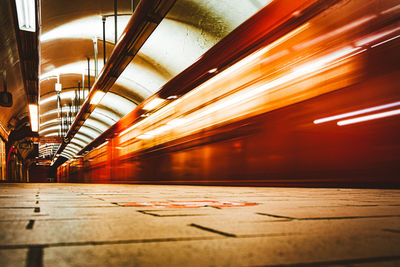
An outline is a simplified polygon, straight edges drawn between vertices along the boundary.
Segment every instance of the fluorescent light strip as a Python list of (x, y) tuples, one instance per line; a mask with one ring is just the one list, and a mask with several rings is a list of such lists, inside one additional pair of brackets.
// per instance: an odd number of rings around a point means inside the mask
[(400, 109), (396, 109), (398, 110), (393, 110), (385, 112), (359, 117), (351, 119), (341, 121), (337, 122), (337, 125), (342, 126), (357, 123), (363, 122), (371, 120), (383, 118), (391, 116), (400, 115)]
[(389, 108), (393, 107), (398, 106), (400, 105), (400, 101), (396, 102), (369, 108), (355, 111), (342, 114), (328, 117), (315, 120), (314, 120), (313, 124), (318, 124), (330, 121), (337, 120), (344, 118), (353, 116), (367, 113), (380, 110)]
[(35, 0), (15, 0), (16, 5), (17, 13), (19, 28), (20, 30), (27, 31), (35, 32), (36, 30), (36, 13)]
[(31, 128), (32, 132), (38, 132), (39, 127), (38, 112), (38, 106), (35, 104), (29, 104), (29, 110), (30, 116)]

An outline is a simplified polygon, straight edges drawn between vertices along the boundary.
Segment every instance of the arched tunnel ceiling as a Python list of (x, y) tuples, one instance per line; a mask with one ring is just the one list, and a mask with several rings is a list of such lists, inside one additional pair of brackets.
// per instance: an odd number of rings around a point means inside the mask
[[(272, 0), (178, 0), (115, 83), (86, 121), (61, 156), (69, 158), (121, 118), (132, 110), (141, 102), (156, 92), (168, 81), (193, 63), (206, 51), (261, 8)], [(81, 99), (81, 105), (88, 92), (88, 77), (92, 86), (95, 79), (94, 48), (93, 38), (97, 40), (98, 58), (98, 74), (103, 66), (103, 29), (102, 16), (106, 16), (106, 59), (111, 53), (114, 46), (114, 1), (104, 0), (99, 1), (57, 0), (41, 0), (42, 29), (40, 37), (41, 54), (40, 69), (40, 136), (60, 136), (60, 113), (64, 119), (70, 115), (72, 121), (80, 103), (74, 100), (75, 96)], [(131, 0), (118, 0), (118, 34), (122, 33), (131, 16)], [(62, 112), (58, 112), (57, 95), (54, 88), (58, 78), (63, 87), (60, 96)], [(90, 58), (90, 72), (88, 76), (88, 62), (86, 58)]]

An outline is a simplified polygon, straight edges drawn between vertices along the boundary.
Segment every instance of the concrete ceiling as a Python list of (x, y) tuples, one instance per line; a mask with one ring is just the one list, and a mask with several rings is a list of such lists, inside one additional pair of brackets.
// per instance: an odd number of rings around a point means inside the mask
[[(270, 0), (178, 0), (138, 53), (89, 117), (61, 155), (69, 159), (91, 141), (132, 110), (141, 102), (156, 92), (168, 81), (193, 63), (206, 51), (261, 8), (270, 2)], [(60, 132), (60, 124), (55, 85), (58, 75), (63, 89), (60, 95), (64, 119), (72, 106), (72, 121), (76, 110), (74, 99), (77, 94), (78, 83), (80, 83), (81, 104), (88, 91), (88, 58), (90, 58), (90, 77), (92, 86), (95, 78), (94, 49), (94, 37), (97, 41), (99, 74), (103, 66), (103, 31), (102, 16), (106, 16), (106, 58), (110, 55), (114, 47), (114, 1), (107, 0), (93, 1), (71, 0), (67, 1), (57, 0), (42, 0), (41, 5), (40, 66), (40, 136), (58, 136)], [(118, 36), (122, 33), (132, 14), (131, 0), (118, 0)]]

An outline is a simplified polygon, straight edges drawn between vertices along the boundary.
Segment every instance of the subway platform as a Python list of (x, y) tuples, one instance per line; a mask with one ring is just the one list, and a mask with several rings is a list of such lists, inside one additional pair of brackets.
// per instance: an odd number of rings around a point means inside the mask
[(275, 188), (188, 186), (76, 184), (0, 184), (0, 266), (7, 266), (309, 266), (400, 266), (400, 190)]

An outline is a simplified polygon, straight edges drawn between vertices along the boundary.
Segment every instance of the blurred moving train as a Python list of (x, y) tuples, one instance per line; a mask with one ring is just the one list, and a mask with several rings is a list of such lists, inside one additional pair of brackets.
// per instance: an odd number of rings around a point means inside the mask
[(168, 83), (156, 94), (147, 100), (85, 148), (75, 157), (67, 161), (58, 168), (58, 182), (195, 184), (265, 186), (343, 186), (366, 187), (400, 187), (400, 5), (398, 1), (358, 0), (328, 1), (276, 1), (272, 2), (226, 37), (189, 68)]

